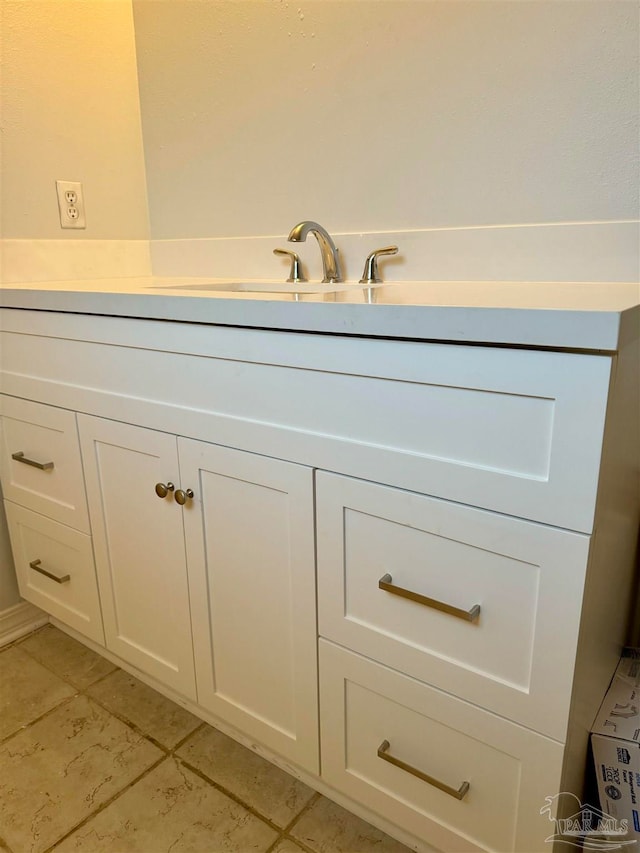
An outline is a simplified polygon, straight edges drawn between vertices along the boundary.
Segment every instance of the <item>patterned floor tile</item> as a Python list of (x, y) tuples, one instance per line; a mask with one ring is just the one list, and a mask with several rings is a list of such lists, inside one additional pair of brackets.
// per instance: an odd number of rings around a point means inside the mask
[(20, 644), (21, 648), (41, 663), (78, 689), (83, 689), (118, 668), (105, 659), (52, 625), (48, 625), (30, 636)]
[(54, 849), (56, 853), (170, 853), (263, 853), (273, 844), (277, 834), (273, 829), (170, 757)]
[(321, 796), (302, 816), (289, 832), (296, 839), (318, 853), (382, 853), (411, 853), (408, 848), (336, 804)]
[(19, 645), (13, 645), (0, 653), (0, 740), (17, 731), (23, 726), (31, 722), (67, 698), (74, 695), (75, 690), (24, 652)]
[(183, 708), (163, 696), (137, 679), (122, 670), (118, 670), (90, 688), (86, 691), (104, 707), (132, 723), (143, 733), (167, 748), (171, 749), (200, 725), (201, 721)]
[(234, 794), (245, 803), (280, 827), (286, 827), (308, 802), (314, 793), (310, 788), (277, 767), (210, 726), (206, 726), (194, 734), (177, 752), (180, 757), (218, 784)]
[(282, 839), (278, 844), (273, 850), (272, 853), (306, 853), (296, 844), (288, 839)]
[(0, 835), (15, 852), (22, 853), (40, 853), (69, 831), (109, 798), (125, 787), (163, 755), (160, 750), (84, 696), (78, 696), (53, 711), (42, 719), (17, 734), (0, 747), (0, 804)]

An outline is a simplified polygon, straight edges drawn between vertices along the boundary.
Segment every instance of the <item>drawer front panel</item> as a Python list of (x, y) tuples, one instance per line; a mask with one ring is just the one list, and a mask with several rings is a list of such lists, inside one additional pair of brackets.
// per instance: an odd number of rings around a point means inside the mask
[[(127, 396), (127, 421), (376, 481), (567, 528), (591, 532), (611, 366), (611, 357), (398, 341), (366, 340), (234, 329), (175, 329), (153, 323), (95, 318), (105, 342), (111, 329), (117, 347), (104, 342), (41, 337), (34, 348), (33, 337), (9, 332), (3, 334), (4, 380), (7, 391), (105, 417), (123, 419), (120, 396)], [(167, 341), (167, 351), (155, 351), (159, 338)]]
[(322, 640), (320, 644), (322, 769), (326, 782), (442, 851), (492, 850), (509, 852), (543, 850), (552, 824), (539, 813), (546, 796), (559, 790), (563, 746)]
[(330, 639), (558, 739), (565, 737), (589, 538), (395, 489), (322, 472), (317, 473), (318, 575), (320, 634)]
[(97, 643), (104, 645), (101, 613), (90, 537), (6, 500), (5, 505), (19, 588), (23, 597)]
[(2, 436), (1, 469), (4, 497), (84, 532), (89, 532), (89, 526), (75, 414), (68, 411), (3, 395), (1, 400), (2, 422)]

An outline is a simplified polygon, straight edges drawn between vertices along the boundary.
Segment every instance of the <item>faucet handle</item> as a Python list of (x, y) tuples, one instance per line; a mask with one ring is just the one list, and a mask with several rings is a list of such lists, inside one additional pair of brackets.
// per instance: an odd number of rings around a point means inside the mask
[(378, 276), (378, 265), (377, 261), (378, 257), (386, 255), (396, 255), (398, 251), (398, 246), (389, 246), (372, 251), (366, 258), (365, 265), (362, 277), (359, 282), (361, 284), (368, 284), (381, 283), (382, 279)]
[(279, 248), (277, 248), (272, 251), (276, 255), (289, 256), (291, 260), (290, 272), (287, 281), (293, 283), (306, 282), (307, 280), (303, 272), (299, 256), (295, 252)]

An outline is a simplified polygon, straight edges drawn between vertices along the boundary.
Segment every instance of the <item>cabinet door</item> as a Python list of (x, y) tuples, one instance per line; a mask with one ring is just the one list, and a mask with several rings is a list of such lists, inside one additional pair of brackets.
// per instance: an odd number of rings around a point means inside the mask
[(102, 604), (107, 648), (138, 668), (188, 697), (196, 699), (182, 512), (171, 491), (161, 499), (155, 492), (155, 484), (172, 482), (178, 489), (179, 479), (175, 436), (89, 416), (78, 416), (98, 579)]
[(179, 438), (179, 451), (182, 482), (195, 491), (195, 497), (184, 513), (193, 613), (194, 644), (199, 702), (211, 712), (307, 770), (318, 772), (317, 672), (312, 469), (248, 453)]

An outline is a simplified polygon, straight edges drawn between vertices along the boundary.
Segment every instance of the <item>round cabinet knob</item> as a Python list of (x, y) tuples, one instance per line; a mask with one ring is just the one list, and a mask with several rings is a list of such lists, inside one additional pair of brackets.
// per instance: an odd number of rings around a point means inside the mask
[(155, 491), (156, 495), (160, 498), (165, 498), (168, 494), (168, 493), (173, 491), (175, 487), (173, 483), (169, 482), (167, 484), (161, 483), (157, 483), (155, 486)]
[(175, 493), (175, 498), (176, 502), (180, 505), (185, 505), (188, 499), (194, 498), (194, 494), (193, 490), (189, 489), (185, 490), (179, 489)]

